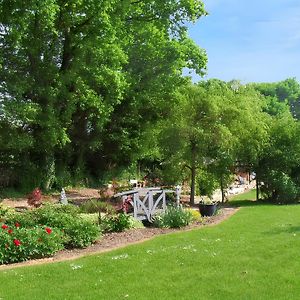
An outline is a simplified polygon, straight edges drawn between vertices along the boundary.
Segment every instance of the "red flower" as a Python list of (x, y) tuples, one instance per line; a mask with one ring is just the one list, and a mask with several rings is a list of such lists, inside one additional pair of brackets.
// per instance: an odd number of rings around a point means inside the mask
[(16, 246), (20, 246), (21, 244), (20, 240), (16, 239), (13, 240), (15, 241), (13, 241), (15, 245)]
[(4, 223), (1, 227), (3, 228), (1, 229), (7, 229), (9, 227), (5, 224)]
[(14, 231), (11, 229), (9, 229), (8, 232), (10, 234)]
[(51, 234), (52, 230), (51, 228), (47, 227), (45, 229), (48, 234)]
[(17, 221), (15, 224), (15, 228), (16, 226), (17, 228), (21, 226), (20, 225)]

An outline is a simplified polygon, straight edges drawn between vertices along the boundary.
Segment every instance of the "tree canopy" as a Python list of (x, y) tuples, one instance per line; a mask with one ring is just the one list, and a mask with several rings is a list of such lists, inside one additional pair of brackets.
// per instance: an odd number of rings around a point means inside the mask
[[(92, 170), (89, 166), (96, 161), (103, 170), (120, 163), (128, 162), (129, 149), (138, 150), (137, 141), (143, 129), (143, 124), (151, 122), (161, 114), (171, 100), (170, 95), (184, 81), (181, 75), (184, 67), (193, 68), (199, 75), (204, 72), (206, 64), (206, 54), (188, 37), (186, 23), (195, 21), (206, 13), (202, 1), (136, 1), (132, 0), (118, 1), (75, 0), (66, 2), (57, 0), (29, 1), (14, 1), (2, 0), (0, 8), (0, 48), (1, 141), (1, 155), (6, 157), (13, 155), (12, 159), (19, 167), (20, 174), (31, 174), (30, 178), (40, 178), (33, 183), (48, 188), (55, 182), (55, 178), (71, 171), (71, 176), (77, 176), (84, 179)], [(29, 165), (25, 161), (34, 163)]]

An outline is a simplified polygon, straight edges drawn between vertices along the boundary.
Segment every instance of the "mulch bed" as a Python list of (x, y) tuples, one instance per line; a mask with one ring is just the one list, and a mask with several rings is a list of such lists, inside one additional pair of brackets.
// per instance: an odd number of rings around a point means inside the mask
[(101, 239), (92, 245), (84, 249), (63, 250), (59, 252), (52, 257), (48, 258), (33, 260), (7, 265), (0, 266), (0, 270), (3, 269), (40, 264), (56, 262), (75, 259), (84, 256), (98, 253), (102, 253), (134, 244), (140, 243), (149, 240), (158, 235), (176, 232), (183, 232), (189, 230), (200, 228), (206, 226), (210, 226), (218, 224), (232, 215), (239, 209), (235, 208), (230, 208), (226, 207), (219, 210), (218, 214), (214, 216), (205, 218), (203, 223), (195, 223), (184, 228), (178, 229), (146, 228), (127, 230), (123, 232), (104, 234)]

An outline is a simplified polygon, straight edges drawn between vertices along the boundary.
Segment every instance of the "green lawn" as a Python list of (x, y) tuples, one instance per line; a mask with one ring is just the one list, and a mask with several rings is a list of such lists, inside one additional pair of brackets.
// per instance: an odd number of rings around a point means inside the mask
[(300, 299), (300, 206), (254, 205), (241, 208), (239, 212), (219, 225), (186, 232), (160, 236), (143, 244), (135, 245), (104, 254), (95, 255), (76, 260), (59, 263), (6, 270), (0, 271), (0, 299), (156, 299), (219, 299)]

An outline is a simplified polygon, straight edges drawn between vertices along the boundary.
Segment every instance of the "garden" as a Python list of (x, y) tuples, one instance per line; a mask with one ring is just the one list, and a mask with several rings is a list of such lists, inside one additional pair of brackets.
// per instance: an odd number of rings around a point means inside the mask
[[(214, 79), (196, 81), (194, 76), (205, 76), (208, 65), (208, 55), (189, 35), (189, 26), (209, 14), (202, 0), (158, 1), (131, 0), (13, 1), (3, 0), (0, 7), (0, 299), (256, 299), (298, 299), (300, 294), (299, 258), (300, 234), (300, 84), (295, 77), (272, 83)], [(81, 200), (74, 196), (73, 189), (96, 190), (97, 194)], [(142, 200), (137, 190), (128, 188), (149, 189)], [(214, 197), (216, 190), (219, 194), (218, 205)], [(234, 192), (249, 191), (236, 197)]]
[(218, 225), (161, 235), (145, 242), (101, 254), (97, 253), (74, 260), (17, 268), (5, 268), (0, 271), (0, 297), (5, 299), (159, 299), (297, 299), (300, 292), (298, 249), (300, 245), (300, 235), (299, 206), (295, 205), (278, 206), (247, 200), (239, 197), (231, 200), (242, 208), (232, 216)]
[[(103, 237), (110, 241), (114, 238), (120, 238), (111, 234), (125, 231), (125, 237), (128, 242), (135, 239), (136, 230), (141, 229), (139, 233), (143, 239), (154, 234), (163, 233), (164, 229), (177, 228), (182, 228), (188, 226), (196, 226), (209, 222), (209, 217), (201, 217), (198, 209), (189, 208), (188, 206), (176, 205), (176, 202), (169, 199), (167, 209), (156, 214), (151, 222), (147, 221), (143, 222), (133, 217), (133, 215), (126, 212), (128, 208), (122, 201), (114, 199), (87, 199), (77, 202), (70, 199), (69, 203), (62, 204), (61, 202), (42, 201), (42, 195), (40, 189), (35, 189), (28, 197), (27, 203), (29, 207), (20, 207), (14, 208), (3, 205), (0, 206), (0, 264), (7, 264), (49, 257), (58, 253), (86, 248), (92, 245), (93, 249), (99, 248)], [(126, 234), (128, 229), (134, 229)]]

